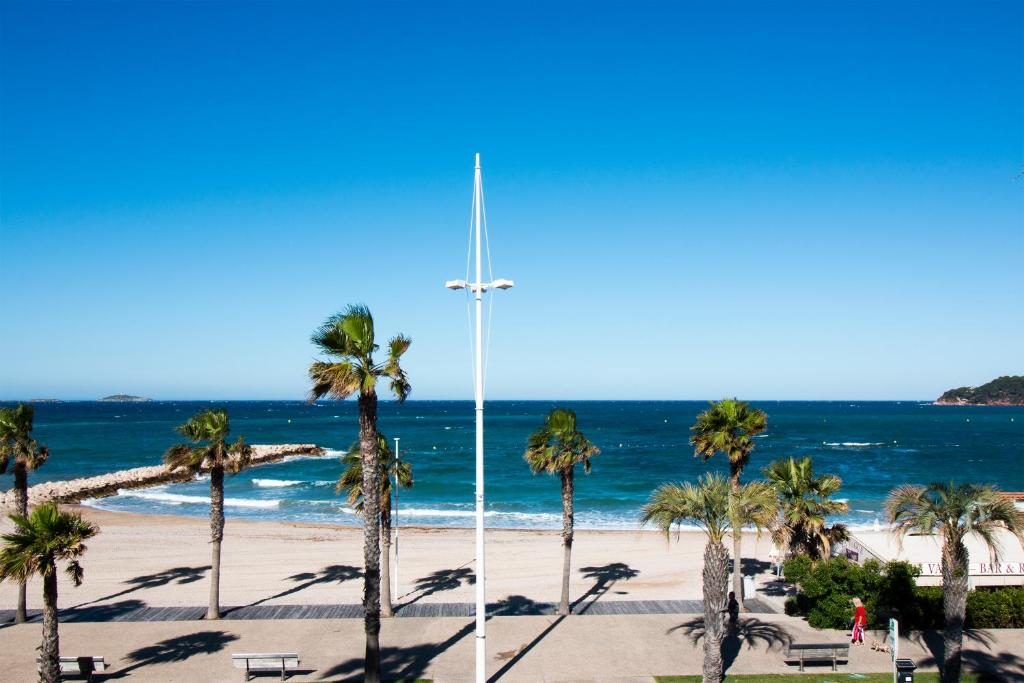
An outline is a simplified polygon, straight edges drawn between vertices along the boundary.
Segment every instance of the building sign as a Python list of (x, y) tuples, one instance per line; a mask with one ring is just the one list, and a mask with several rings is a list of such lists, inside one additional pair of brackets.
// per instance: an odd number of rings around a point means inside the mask
[[(1024, 576), (1024, 562), (1015, 561), (1013, 562), (969, 562), (968, 567), (968, 575), (973, 576)], [(920, 570), (921, 576), (941, 576), (942, 570), (941, 562), (924, 562), (915, 564)]]

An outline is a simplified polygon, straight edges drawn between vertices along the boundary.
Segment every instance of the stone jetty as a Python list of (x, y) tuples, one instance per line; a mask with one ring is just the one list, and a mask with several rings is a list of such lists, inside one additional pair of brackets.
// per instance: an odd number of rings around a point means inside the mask
[[(194, 477), (191, 472), (183, 468), (172, 469), (165, 465), (159, 465), (118, 471), (98, 476), (41, 483), (29, 488), (29, 505), (33, 506), (50, 501), (61, 503), (78, 503), (86, 499), (115, 495), (121, 489), (135, 489), (189, 481)], [(313, 444), (283, 444), (279, 445), (252, 445), (251, 466), (278, 462), (291, 455), (323, 455), (324, 449)], [(12, 490), (0, 495), (0, 508), (9, 511), (13, 509), (14, 499)]]

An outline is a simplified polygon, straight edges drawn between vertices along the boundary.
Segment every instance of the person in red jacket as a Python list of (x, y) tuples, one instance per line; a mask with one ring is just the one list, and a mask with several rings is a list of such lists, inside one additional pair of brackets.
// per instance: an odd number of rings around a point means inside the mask
[(852, 643), (863, 645), (864, 641), (864, 635), (867, 623), (867, 616), (866, 609), (859, 598), (853, 598), (851, 601), (855, 608), (852, 631)]

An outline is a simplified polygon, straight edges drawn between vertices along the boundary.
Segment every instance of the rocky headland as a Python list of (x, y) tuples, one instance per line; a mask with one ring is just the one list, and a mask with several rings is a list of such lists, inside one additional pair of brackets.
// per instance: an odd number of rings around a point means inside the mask
[[(29, 505), (33, 506), (50, 501), (61, 503), (78, 503), (86, 499), (116, 495), (119, 489), (137, 489), (171, 483), (189, 482), (194, 476), (191, 472), (184, 468), (171, 469), (166, 464), (122, 470), (92, 477), (41, 483), (29, 488)], [(313, 444), (284, 444), (280, 445), (254, 445), (250, 465), (259, 465), (277, 462), (291, 455), (323, 455), (324, 449)], [(0, 508), (11, 512), (14, 504), (13, 491), (8, 491), (0, 496)]]
[(961, 387), (947, 391), (933, 403), (937, 405), (975, 405), (998, 406), (1024, 406), (1024, 376), (1003, 376), (977, 387)]

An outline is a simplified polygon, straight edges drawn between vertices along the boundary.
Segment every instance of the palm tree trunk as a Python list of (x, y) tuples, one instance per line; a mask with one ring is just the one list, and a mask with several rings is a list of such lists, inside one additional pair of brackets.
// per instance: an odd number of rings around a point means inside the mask
[(380, 516), (381, 522), (381, 540), (382, 544), (381, 553), (381, 617), (393, 617), (393, 611), (390, 580), (390, 568), (391, 528), (390, 501), (382, 499)]
[(57, 603), (58, 593), (56, 567), (52, 566), (50, 572), (43, 575), (44, 591), (44, 599), (41, 652), (41, 661), (40, 680), (46, 683), (59, 683), (61, 679), (59, 660), (59, 645)]
[(225, 521), (224, 512), (224, 472), (223, 467), (215, 466), (210, 470), (210, 486), (211, 504), (210, 515), (211, 537), (211, 566), (209, 604), (206, 619), (211, 620), (216, 620), (220, 618), (219, 600), (219, 592), (221, 557), (221, 548)]
[[(17, 513), (23, 516), (27, 515), (27, 468), (24, 462), (16, 459), (13, 467), (14, 481), (14, 503)], [(26, 583), (22, 580), (18, 586), (18, 595), (16, 608), (15, 623), (19, 624), (27, 622), (27, 606)]]
[(373, 389), (364, 390), (359, 395), (360, 447), (362, 466), (362, 479), (364, 531), (364, 623), (366, 638), (364, 677), (365, 683), (379, 683), (381, 674), (379, 634), (380, 630), (380, 481), (377, 422), (377, 397)]
[(561, 596), (558, 614), (567, 616), (570, 612), (569, 595), (569, 589), (571, 565), (571, 550), (573, 541), (574, 519), (573, 503), (574, 487), (574, 471), (572, 467), (561, 472), (561, 481), (563, 512), (563, 528), (562, 532), (563, 548), (563, 562)]
[(704, 618), (705, 631), (704, 636), (703, 683), (719, 683), (723, 680), (724, 668), (722, 649), (725, 628), (724, 621), (727, 608), (726, 589), (728, 582), (729, 556), (722, 542), (709, 539), (704, 551), (703, 582)]
[(944, 544), (942, 560), (944, 615), (944, 652), (941, 670), (941, 683), (958, 683), (960, 679), (962, 643), (967, 601), (968, 581), (967, 552), (961, 542), (957, 542), (953, 548), (948, 548), (949, 541)]
[(732, 526), (733, 548), (733, 566), (732, 589), (739, 604), (741, 611), (747, 612), (744, 602), (742, 590), (742, 559), (741, 554), (742, 532), (742, 524), (734, 504), (735, 499), (740, 491), (740, 471), (732, 467), (731, 478), (730, 522)]

